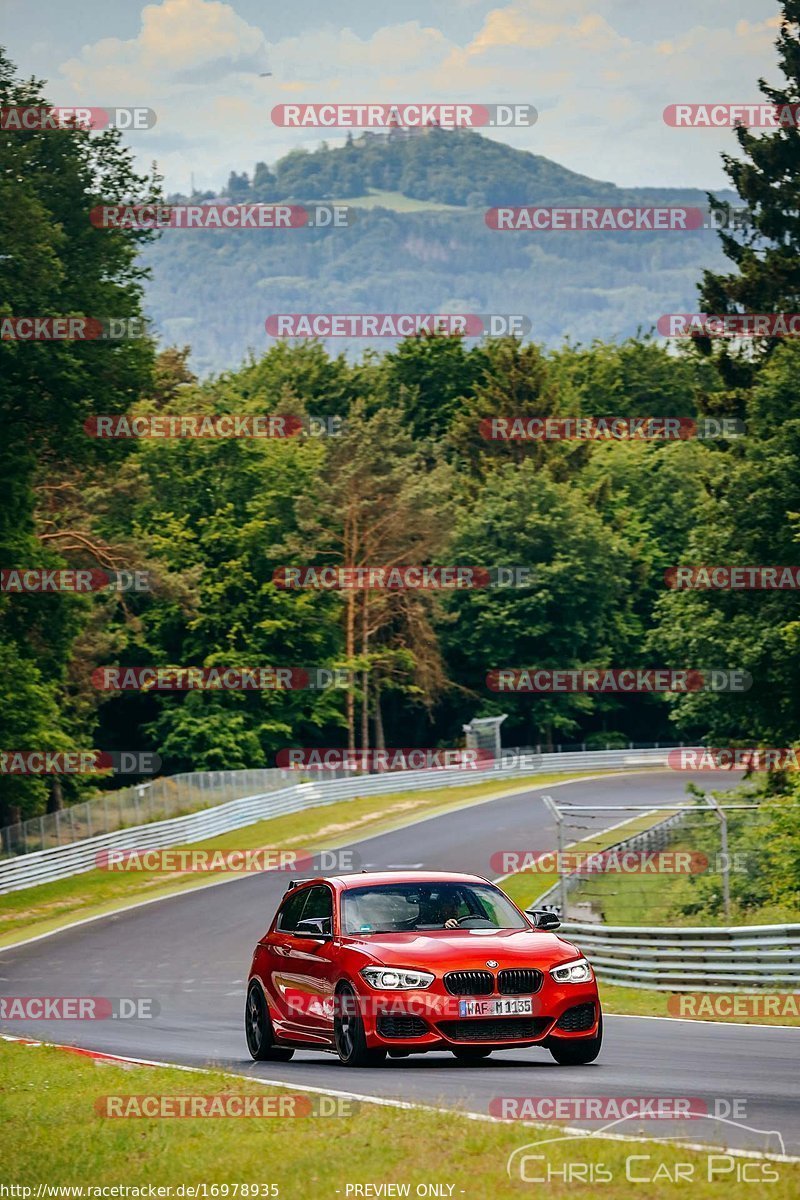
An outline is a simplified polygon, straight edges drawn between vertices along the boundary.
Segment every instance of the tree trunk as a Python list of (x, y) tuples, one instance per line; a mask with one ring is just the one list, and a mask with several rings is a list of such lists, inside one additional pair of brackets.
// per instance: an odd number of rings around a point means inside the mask
[(21, 820), (21, 810), (20, 806), (3, 802), (0, 806), (0, 826), (9, 826), (18, 824)]
[(378, 682), (376, 680), (373, 687), (374, 695), (373, 703), (374, 719), (374, 735), (375, 748), (380, 751), (385, 750), (385, 737), (382, 713), (381, 698)]
[(58, 776), (53, 776), (51, 783), (51, 790), (48, 798), (47, 811), (49, 813), (57, 812), (63, 809), (63, 796), (61, 780)]
[[(361, 740), (363, 749), (368, 749), (369, 745), (369, 669), (365, 668), (362, 674), (362, 689), (363, 695), (361, 721)], [(362, 596), (362, 653), (365, 657), (368, 652), (369, 639), (368, 616), (368, 594), (365, 590)]]
[[(345, 652), (349, 663), (355, 657), (355, 594), (352, 590), (347, 593), (346, 606), (346, 643)], [(348, 751), (352, 756), (355, 752), (355, 705), (351, 670), (351, 679), (346, 694), (346, 714), (348, 734)]]

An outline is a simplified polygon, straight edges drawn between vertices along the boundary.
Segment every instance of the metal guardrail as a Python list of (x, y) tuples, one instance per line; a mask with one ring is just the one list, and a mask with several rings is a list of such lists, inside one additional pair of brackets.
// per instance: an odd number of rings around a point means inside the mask
[[(466, 785), (497, 779), (501, 781), (549, 772), (636, 769), (629, 764), (630, 749), (568, 753), (517, 755), (487, 768), (425, 770), (342, 777), (343, 771), (320, 771), (322, 779), (253, 794), (169, 820), (143, 824), (0, 861), (0, 895), (94, 869), (99, 852), (111, 849), (159, 849), (205, 840), (269, 818), (356, 797)], [(636, 751), (636, 767), (663, 765), (667, 758), (664, 749)]]
[(108, 792), (51, 813), (39, 815), (0, 829), (0, 858), (47, 849), (142, 824), (184, 815), (249, 795), (278, 788), (296, 780), (296, 773), (287, 769), (273, 768), (248, 769), (196, 772), (165, 776)]
[[(0, 858), (43, 850), (127, 828), (183, 815), (257, 793), (270, 791), (297, 781), (298, 771), (279, 768), (251, 768), (247, 769), (203, 771), (164, 776), (100, 794), (80, 803), (70, 805), (58, 811), (40, 815), (0, 828)], [(634, 755), (630, 765), (642, 765), (635, 751), (668, 750), (657, 743), (629, 743), (628, 750)], [(541, 758), (542, 746), (509, 748), (502, 755), (525, 754)], [(558, 753), (587, 752), (586, 744), (555, 747)], [(351, 778), (352, 771), (341, 769), (324, 772), (324, 778)], [(591, 748), (595, 751), (623, 748), (606, 746)]]
[[(757, 988), (776, 987), (784, 991), (800, 989), (800, 924), (724, 927), (678, 926), (610, 926), (597, 922), (563, 921), (559, 932), (576, 941), (601, 981), (651, 990), (721, 992), (751, 991)], [(676, 813), (648, 828), (603, 849), (609, 853), (637, 848), (660, 849), (667, 845), (687, 813)], [(555, 885), (537, 898), (528, 910), (557, 906), (560, 885)], [(588, 877), (577, 870), (563, 880), (567, 893)]]
[(750, 991), (756, 988), (774, 987), (786, 992), (800, 989), (800, 924), (728, 927), (680, 927), (606, 926), (580, 922), (564, 922), (559, 931), (569, 938), (574, 938), (602, 981), (652, 990), (717, 992)]

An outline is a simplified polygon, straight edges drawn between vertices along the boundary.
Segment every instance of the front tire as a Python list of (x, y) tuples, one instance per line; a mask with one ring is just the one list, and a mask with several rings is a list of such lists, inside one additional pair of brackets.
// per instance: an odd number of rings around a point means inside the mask
[(294, 1054), (294, 1048), (281, 1047), (274, 1044), (274, 1031), (269, 1015), (265, 999), (260, 985), (254, 979), (248, 990), (245, 1012), (245, 1029), (248, 1049), (254, 1061), (290, 1061)]
[(464, 1046), (453, 1050), (452, 1052), (457, 1060), (465, 1065), (474, 1064), (490, 1056), (492, 1052), (491, 1048), (477, 1046), (473, 1047)]
[(598, 1057), (602, 1044), (603, 1032), (602, 1015), (600, 1015), (597, 1034), (592, 1038), (576, 1040), (570, 1040), (554, 1038), (549, 1041), (548, 1048), (556, 1062), (565, 1066), (590, 1064)]
[(353, 1067), (366, 1067), (377, 1066), (384, 1062), (386, 1057), (386, 1050), (382, 1048), (372, 1049), (367, 1044), (363, 1020), (359, 1010), (358, 999), (354, 990), (349, 984), (344, 984), (337, 993), (336, 1010), (334, 1016), (334, 1036), (336, 1052), (342, 1065)]

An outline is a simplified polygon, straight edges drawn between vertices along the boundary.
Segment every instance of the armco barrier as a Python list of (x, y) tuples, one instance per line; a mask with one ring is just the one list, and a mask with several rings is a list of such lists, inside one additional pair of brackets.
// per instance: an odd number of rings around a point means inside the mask
[[(388, 773), (335, 779), (334, 772), (319, 772), (327, 778), (254, 794), (168, 820), (153, 822), (0, 861), (0, 894), (64, 878), (93, 869), (99, 851), (118, 848), (159, 849), (214, 837), (268, 818), (357, 797), (471, 784), (497, 779), (499, 783), (519, 777), (554, 772), (639, 769), (646, 766), (663, 766), (667, 760), (665, 749), (637, 750), (633, 756), (630, 750), (593, 751), (522, 756), (479, 770), (446, 769)], [(677, 789), (683, 787), (676, 775)]]
[(44, 850), (139, 825), (173, 818), (248, 796), (275, 790), (300, 780), (292, 770), (276, 768), (251, 768), (246, 769), (194, 772), (158, 777), (152, 780), (106, 792), (82, 802), (0, 828), (0, 858)]
[[(745, 991), (768, 987), (783, 991), (800, 989), (800, 924), (724, 927), (611, 926), (593, 922), (563, 921), (559, 932), (569, 939), (574, 939), (602, 982), (651, 990), (720, 992)], [(660, 849), (668, 845), (674, 830), (687, 815), (678, 812), (648, 828), (603, 849), (608, 852), (638, 849)], [(538, 897), (527, 911), (558, 905), (559, 883)], [(567, 893), (588, 877), (577, 870), (564, 880)]]
[(655, 990), (728, 992), (770, 987), (783, 992), (800, 990), (800, 924), (733, 927), (729, 928), (679, 927), (608, 926), (578, 922), (564, 922), (559, 932), (575, 941), (592, 965), (601, 981)]

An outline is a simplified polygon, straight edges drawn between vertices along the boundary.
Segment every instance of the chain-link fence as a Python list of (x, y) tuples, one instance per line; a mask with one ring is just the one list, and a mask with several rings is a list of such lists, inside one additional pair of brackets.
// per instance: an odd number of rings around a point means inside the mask
[(298, 773), (288, 769), (265, 768), (233, 771), (196, 772), (164, 777), (101, 795), (81, 803), (0, 829), (0, 857), (8, 857), (51, 848), (96, 836), (201, 810), (252, 794), (266, 792), (299, 781)]
[[(34, 817), (0, 829), (0, 859), (64, 845), (102, 834), (182, 815), (308, 779), (348, 778), (355, 773), (349, 769), (331, 769), (300, 772), (286, 768), (254, 768), (243, 770), (196, 772), (163, 777), (105, 793), (59, 811)], [(615, 738), (606, 746), (601, 736), (585, 743), (549, 746), (503, 747), (497, 766), (501, 767), (516, 757), (535, 769), (542, 755), (586, 753), (626, 749), (632, 753), (670, 748), (660, 743), (626, 743), (621, 747)], [(654, 765), (649, 757), (641, 765)], [(635, 762), (626, 760), (625, 766), (636, 766)]]
[(677, 925), (728, 919), (737, 906), (742, 910), (767, 902), (769, 863), (765, 850), (767, 831), (776, 805), (740, 798), (734, 805), (707, 797), (705, 803), (682, 797), (675, 806), (640, 811), (619, 809), (626, 817), (619, 825), (608, 827), (608, 808), (550, 803), (556, 819), (559, 852), (532, 864), (531, 888), (535, 890), (536, 872), (549, 886), (547, 901), (557, 900), (567, 920), (612, 925)]

